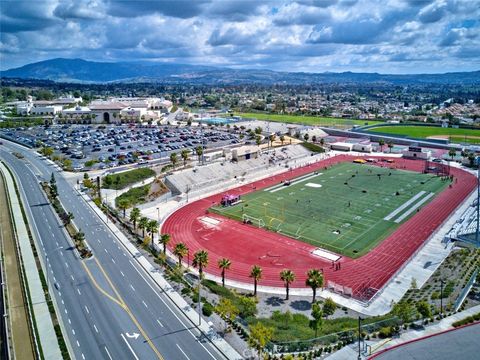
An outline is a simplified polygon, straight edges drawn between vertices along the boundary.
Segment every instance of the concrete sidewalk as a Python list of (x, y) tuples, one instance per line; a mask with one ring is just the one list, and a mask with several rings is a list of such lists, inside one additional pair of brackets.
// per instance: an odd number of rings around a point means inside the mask
[[(80, 193), (83, 198), (92, 209), (101, 219), (127, 250), (136, 260), (139, 265), (144, 269), (146, 275), (149, 276), (170, 299), (193, 324), (198, 325), (199, 316), (197, 312), (190, 307), (183, 297), (179, 295), (153, 266), (138, 250), (118, 228), (110, 221), (107, 222), (107, 217), (93, 202), (87, 195)], [(242, 356), (229, 344), (202, 318), (201, 324), (198, 327), (223, 354), (230, 360), (242, 359)], [(152, 288), (153, 292), (157, 290)]]
[(30, 242), (26, 225), (24, 222), (19, 200), (16, 194), (13, 179), (4, 164), (0, 162), (0, 170), (4, 175), (13, 216), (17, 239), (20, 249), (30, 296), (31, 306), (33, 310), (35, 323), (38, 331), (38, 335), (42, 350), (45, 359), (62, 359), (62, 357), (57, 338), (44, 293), (32, 248)]

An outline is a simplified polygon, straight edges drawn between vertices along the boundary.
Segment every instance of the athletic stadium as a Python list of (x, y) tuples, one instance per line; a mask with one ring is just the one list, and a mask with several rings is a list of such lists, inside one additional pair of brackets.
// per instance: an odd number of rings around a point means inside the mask
[[(304, 288), (307, 270), (314, 268), (322, 270), (326, 281), (325, 286), (333, 292), (365, 302), (370, 300), (404, 265), (433, 233), (466, 198), (476, 186), (476, 176), (456, 167), (426, 161), (384, 157), (338, 155), (301, 167), (288, 169), (282, 173), (192, 202), (176, 211), (163, 224), (162, 231), (176, 235), (169, 247), (179, 242), (185, 243), (192, 253), (201, 249), (207, 250), (212, 264), (216, 264), (218, 259), (225, 257), (231, 260), (232, 266), (228, 273), (228, 279), (242, 283), (251, 283), (249, 276), (252, 265), (259, 265), (263, 270), (261, 285), (282, 288), (279, 272), (287, 267), (297, 275), (292, 288)], [(213, 276), (220, 276), (220, 270), (211, 265), (206, 271)]]

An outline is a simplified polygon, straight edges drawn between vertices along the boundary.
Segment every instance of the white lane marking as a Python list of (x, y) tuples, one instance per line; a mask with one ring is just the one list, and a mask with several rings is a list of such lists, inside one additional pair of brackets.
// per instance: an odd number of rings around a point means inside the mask
[(99, 333), (99, 332), (95, 324), (93, 326), (96, 332)]
[(73, 335), (75, 335), (75, 330), (73, 328), (72, 331)]
[(120, 272), (123, 277), (125, 277), (124, 273), (121, 271)]
[(143, 305), (147, 308), (148, 308), (148, 305), (142, 300)]
[(64, 310), (65, 314), (69, 314), (68, 313), (67, 309)]
[(59, 244), (57, 240), (56, 242), (56, 246), (59, 246)]
[(85, 357), (83, 353), (81, 355), (83, 360), (85, 360)]
[(71, 277), (72, 281), (76, 281), (75, 280), (73, 276), (72, 274)]
[(178, 344), (175, 345), (178, 347), (178, 348), (187, 359), (190, 360), (190, 359)]
[(80, 296), (81, 294), (81, 293), (80, 289), (77, 288), (77, 292)]
[(68, 268), (69, 267), (68, 263), (65, 262), (66, 267)]
[(88, 307), (86, 305), (84, 306), (87, 313), (89, 314), (90, 313)]
[(69, 317), (68, 320), (68, 321), (71, 326), (71, 321)]
[(65, 300), (61, 299), (62, 305), (64, 305), (64, 301)]
[(110, 360), (113, 360), (106, 346), (104, 347), (107, 354)]
[(116, 263), (114, 259), (112, 257), (112, 262), (115, 263)]
[(56, 279), (54, 275), (53, 278), (54, 282), (56, 282)]
[(60, 255), (63, 256), (64, 256), (63, 252), (60, 252)]
[(162, 327), (164, 327), (164, 325), (159, 321), (161, 320), (156, 319), (158, 320), (156, 320), (158, 324)]
[(130, 283), (130, 287), (131, 287), (134, 292), (135, 290), (135, 289)]
[[(166, 306), (179, 322), (179, 323), (183, 325), (192, 336), (193, 338), (197, 340), (198, 338), (189, 328), (179, 317), (171, 307), (166, 302), (153, 287), (150, 283), (141, 273), (135, 266), (133, 266), (134, 268), (140, 276), (146, 283), (156, 295), (164, 304)], [(200, 342), (198, 342), (212, 358), (216, 360), (217, 358)]]
[(124, 336), (123, 334), (120, 334), (122, 338), (125, 342), (132, 353), (135, 359), (138, 360), (139, 360), (139, 359), (128, 342)]
[(80, 347), (79, 341), (77, 340), (76, 342), (78, 347)]
[(108, 253), (107, 249), (104, 249), (105, 252)]

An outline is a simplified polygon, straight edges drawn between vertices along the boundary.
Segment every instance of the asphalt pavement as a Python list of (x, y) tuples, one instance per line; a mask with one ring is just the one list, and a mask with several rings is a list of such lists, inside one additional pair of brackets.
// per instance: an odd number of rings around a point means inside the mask
[[(76, 359), (152, 359), (156, 358), (192, 360), (197, 359), (220, 359), (224, 358), (171, 301), (140, 267), (111, 232), (52, 164), (42, 159), (33, 152), (14, 144), (5, 142), (0, 148), (0, 156), (15, 173), (27, 204), (27, 213), (33, 221), (33, 228), (40, 242), (40, 252), (48, 267), (49, 284), (57, 302), (64, 331)], [(39, 186), (39, 180), (49, 180), (52, 172), (56, 175), (59, 197), (66, 209), (74, 214), (74, 222), (85, 234), (86, 240), (93, 251), (94, 256), (87, 260), (80, 260), (73, 249), (71, 241)], [(11, 150), (22, 153), (26, 159), (21, 160), (10, 154)]]

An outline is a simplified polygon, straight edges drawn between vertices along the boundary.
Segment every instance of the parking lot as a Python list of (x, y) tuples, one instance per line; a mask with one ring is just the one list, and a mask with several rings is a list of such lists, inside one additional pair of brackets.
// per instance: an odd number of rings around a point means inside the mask
[[(53, 148), (56, 155), (72, 159), (74, 170), (83, 170), (86, 162), (90, 169), (100, 169), (137, 163), (163, 158), (168, 159), (172, 152), (180, 153), (183, 149), (189, 149), (191, 153), (190, 158), (196, 158), (195, 149), (203, 144), (206, 151), (240, 143), (238, 135), (220, 130), (208, 128), (188, 127), (178, 128), (173, 126), (163, 125), (159, 126), (151, 125), (55, 125), (47, 128), (41, 127), (2, 130), (1, 134), (16, 141), (34, 147), (42, 143), (46, 146)], [(177, 156), (180, 163), (181, 157)]]

